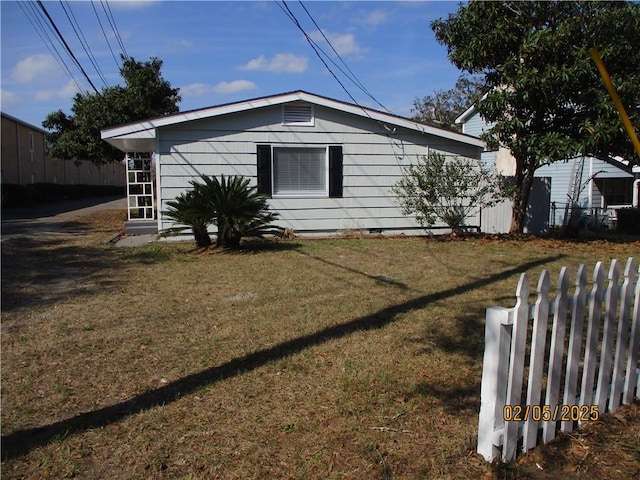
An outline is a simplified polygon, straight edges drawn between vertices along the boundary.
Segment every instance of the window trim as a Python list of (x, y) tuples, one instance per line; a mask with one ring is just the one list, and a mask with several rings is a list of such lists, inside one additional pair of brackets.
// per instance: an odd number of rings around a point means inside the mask
[[(271, 182), (272, 198), (329, 198), (329, 178), (330, 174), (329, 169), (329, 145), (307, 144), (297, 144), (293, 145), (289, 144), (271, 144)], [(306, 149), (304, 148), (311, 149), (324, 150), (324, 189), (322, 192), (306, 191), (307, 192), (302, 191), (294, 193), (276, 193), (275, 184), (275, 171), (276, 149)]]

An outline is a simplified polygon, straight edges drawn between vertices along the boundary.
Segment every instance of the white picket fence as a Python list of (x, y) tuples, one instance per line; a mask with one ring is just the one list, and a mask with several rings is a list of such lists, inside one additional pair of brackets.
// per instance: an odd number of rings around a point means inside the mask
[(555, 298), (549, 299), (550, 282), (548, 271), (542, 271), (537, 287), (537, 298), (533, 304), (529, 303), (530, 290), (527, 273), (521, 275), (516, 291), (516, 303), (513, 308), (491, 307), (486, 312), (485, 347), (481, 393), (481, 402), (477, 451), (490, 462), (500, 457), (503, 462), (514, 461), (520, 442), (523, 453), (534, 447), (540, 440), (546, 444), (556, 436), (556, 431), (571, 432), (578, 424), (596, 419), (606, 411), (613, 412), (621, 405), (640, 397), (639, 361), (640, 341), (640, 283), (634, 258), (628, 258), (621, 285), (618, 262), (613, 259), (608, 274), (608, 283), (605, 287), (605, 271), (601, 261), (595, 266), (590, 291), (584, 265), (580, 265), (576, 277), (574, 294), (569, 293), (569, 276), (566, 266), (561, 269)]

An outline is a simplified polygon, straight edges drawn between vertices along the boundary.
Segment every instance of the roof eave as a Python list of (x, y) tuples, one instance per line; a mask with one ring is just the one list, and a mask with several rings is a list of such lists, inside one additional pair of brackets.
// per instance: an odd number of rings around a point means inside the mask
[(474, 104), (466, 110), (458, 117), (454, 121), (456, 124), (460, 124), (466, 122), (477, 110)]
[(157, 128), (234, 113), (297, 101), (305, 101), (318, 105), (339, 110), (356, 115), (367, 117), (384, 124), (388, 124), (464, 143), (480, 148), (484, 148), (484, 144), (481, 140), (467, 135), (436, 128), (401, 117), (383, 112), (300, 91), (296, 91), (277, 95), (264, 97), (228, 104), (189, 111), (129, 124), (108, 128), (101, 131), (101, 138), (118, 148), (124, 144), (124, 140), (145, 139), (155, 138)]

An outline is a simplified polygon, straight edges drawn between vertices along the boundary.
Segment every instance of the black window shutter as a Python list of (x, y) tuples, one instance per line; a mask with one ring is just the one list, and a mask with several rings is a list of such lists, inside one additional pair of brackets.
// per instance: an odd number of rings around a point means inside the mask
[(343, 198), (343, 151), (342, 146), (329, 146), (329, 198)]
[(257, 180), (258, 192), (271, 197), (272, 193), (271, 170), (271, 145), (257, 145)]

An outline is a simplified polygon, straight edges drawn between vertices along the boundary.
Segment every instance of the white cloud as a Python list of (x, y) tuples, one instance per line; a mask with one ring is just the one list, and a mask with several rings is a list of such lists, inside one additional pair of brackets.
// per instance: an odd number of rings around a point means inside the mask
[(110, 5), (112, 6), (125, 8), (130, 9), (142, 8), (150, 6), (159, 2), (152, 0), (111, 0)]
[(216, 93), (223, 94), (228, 94), (246, 90), (252, 90), (258, 88), (253, 82), (246, 80), (236, 80), (231, 82), (220, 82), (214, 86), (214, 90)]
[(3, 110), (10, 108), (16, 107), (22, 104), (22, 98), (18, 95), (12, 92), (6, 90), (0, 89), (0, 105)]
[[(344, 56), (359, 57), (367, 51), (359, 46), (353, 34), (349, 33), (342, 34), (324, 31), (324, 34), (329, 40), (339, 55)], [(315, 31), (310, 36), (314, 41), (319, 42), (325, 41), (321, 31)]]
[(59, 89), (53, 89), (41, 90), (36, 93), (35, 99), (38, 101), (48, 101), (55, 98), (66, 99), (72, 98), (78, 91), (76, 84), (71, 80)]
[(374, 27), (386, 22), (388, 19), (388, 15), (386, 11), (381, 9), (370, 11), (361, 21), (362, 24)]
[(303, 56), (299, 56), (288, 53), (277, 53), (270, 61), (263, 55), (251, 60), (246, 64), (238, 68), (241, 70), (254, 71), (264, 71), (274, 73), (303, 73), (307, 70), (308, 64), (308, 59)]
[(203, 83), (196, 83), (180, 87), (180, 94), (184, 97), (188, 96), (199, 97), (209, 96), (213, 94), (228, 94), (246, 90), (251, 90), (258, 87), (253, 82), (246, 80), (237, 80), (230, 82), (220, 82), (215, 85), (211, 85)]
[(167, 49), (172, 52), (183, 52), (190, 49), (194, 46), (192, 42), (188, 40), (184, 39), (169, 39), (166, 46)]
[(17, 63), (11, 73), (11, 79), (17, 82), (25, 83), (29, 83), (35, 80), (50, 82), (52, 76), (58, 76), (60, 73), (60, 68), (51, 54), (38, 54), (26, 58)]
[(196, 83), (180, 87), (180, 94), (183, 96), (206, 96), (214, 93), (214, 86), (202, 83)]

